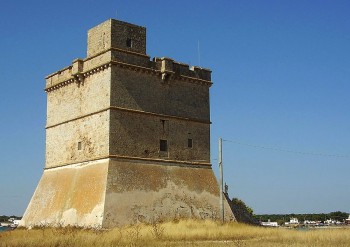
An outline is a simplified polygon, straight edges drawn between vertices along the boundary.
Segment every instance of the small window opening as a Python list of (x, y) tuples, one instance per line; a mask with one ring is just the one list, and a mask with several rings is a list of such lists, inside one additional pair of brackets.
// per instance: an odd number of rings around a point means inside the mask
[(168, 151), (168, 147), (167, 140), (160, 140), (160, 151), (168, 152), (166, 151)]
[(126, 42), (127, 47), (132, 48), (133, 47), (133, 43), (132, 39), (128, 38)]
[(163, 132), (165, 131), (165, 120), (159, 120), (162, 122)]
[(188, 148), (192, 148), (193, 146), (193, 140), (189, 138), (188, 141)]
[(80, 142), (78, 142), (78, 150), (81, 150), (82, 148), (82, 143)]

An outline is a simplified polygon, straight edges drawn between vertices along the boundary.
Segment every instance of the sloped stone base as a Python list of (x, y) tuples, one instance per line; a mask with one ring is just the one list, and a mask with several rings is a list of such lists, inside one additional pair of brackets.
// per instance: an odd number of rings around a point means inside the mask
[[(45, 170), (31, 201), (23, 217), (21, 225), (27, 227), (38, 225), (46, 225), (59, 226), (74, 225), (84, 227), (98, 227), (109, 228), (143, 222), (149, 223), (190, 218), (201, 219), (211, 219), (216, 220), (220, 219), (219, 198), (219, 189), (211, 167), (201, 167), (179, 166), (175, 164), (158, 162), (110, 159), (101, 160)], [(229, 206), (225, 202), (225, 221), (236, 220)]]
[(45, 226), (58, 226), (73, 225), (85, 227), (102, 226), (103, 214), (109, 159), (89, 162), (49, 169), (45, 170), (20, 224), (26, 227), (42, 225)]

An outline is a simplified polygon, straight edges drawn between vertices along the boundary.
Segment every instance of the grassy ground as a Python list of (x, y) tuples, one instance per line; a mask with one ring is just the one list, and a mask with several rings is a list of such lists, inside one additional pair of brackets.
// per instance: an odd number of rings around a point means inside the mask
[(350, 246), (350, 228), (340, 229), (325, 229), (319, 230), (299, 231), (291, 229), (277, 229), (257, 227), (237, 223), (221, 224), (216, 222), (206, 221), (180, 221), (176, 223), (172, 222), (160, 224), (146, 225), (139, 225), (123, 228), (117, 228), (109, 230), (85, 230), (72, 227), (60, 228), (38, 228), (30, 230), (22, 229), (0, 233), (0, 247), (10, 246), (19, 247), (53, 247), (70, 246), (75, 247), (79, 246), (108, 247), (124, 246), (122, 247), (165, 246), (173, 247), (188, 246), (226, 246), (240, 247), (257, 246), (262, 247), (279, 246), (277, 247), (292, 246), (299, 247), (304, 246), (327, 247), (332, 246), (341, 247)]

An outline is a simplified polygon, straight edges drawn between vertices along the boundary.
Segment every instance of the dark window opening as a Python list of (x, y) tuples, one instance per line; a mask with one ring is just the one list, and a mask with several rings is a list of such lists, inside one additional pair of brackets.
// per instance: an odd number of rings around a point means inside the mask
[(81, 150), (82, 148), (82, 143), (80, 142), (78, 142), (78, 150)]
[(133, 43), (132, 39), (128, 38), (126, 42), (127, 47), (128, 47), (132, 48), (133, 44)]
[(160, 140), (160, 151), (168, 152), (166, 151), (168, 151), (168, 147), (167, 140)]
[(160, 119), (161, 126), (163, 135), (163, 138), (168, 138), (166, 137), (169, 131), (169, 120)]
[(165, 120), (159, 120), (162, 122), (163, 132), (165, 131)]
[(192, 139), (188, 139), (188, 148), (192, 148), (193, 146), (193, 140)]

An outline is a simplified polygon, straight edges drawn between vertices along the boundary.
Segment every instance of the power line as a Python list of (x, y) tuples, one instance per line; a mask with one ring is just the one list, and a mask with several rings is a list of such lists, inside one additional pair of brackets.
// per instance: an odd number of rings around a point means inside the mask
[(278, 147), (270, 147), (259, 145), (251, 144), (234, 140), (229, 140), (223, 139), (224, 142), (228, 142), (243, 146), (245, 146), (260, 149), (271, 150), (279, 152), (285, 152), (290, 153), (303, 155), (318, 156), (328, 157), (343, 158), (350, 158), (350, 155), (331, 154), (327, 153), (323, 153), (309, 152), (301, 151), (286, 149)]

